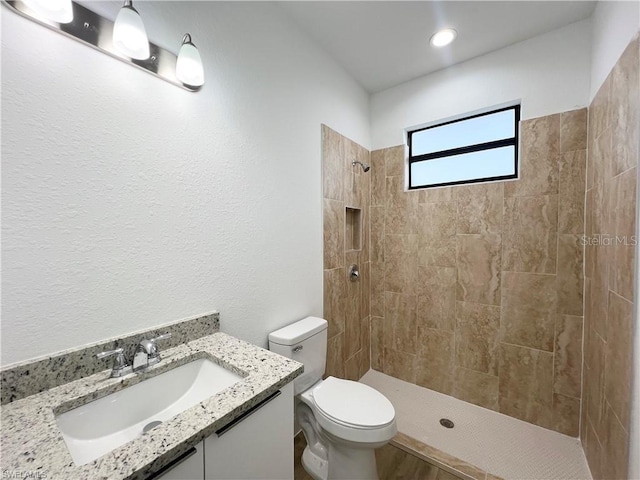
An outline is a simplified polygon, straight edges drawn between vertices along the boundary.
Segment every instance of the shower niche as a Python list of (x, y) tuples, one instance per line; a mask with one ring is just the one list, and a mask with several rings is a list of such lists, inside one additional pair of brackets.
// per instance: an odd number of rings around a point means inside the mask
[(362, 212), (360, 208), (346, 207), (345, 218), (345, 251), (358, 251), (362, 249)]

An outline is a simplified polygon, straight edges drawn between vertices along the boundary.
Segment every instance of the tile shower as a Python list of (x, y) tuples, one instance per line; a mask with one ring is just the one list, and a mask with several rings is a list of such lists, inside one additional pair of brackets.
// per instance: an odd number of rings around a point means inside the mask
[(640, 76), (639, 69), (640, 43), (637, 37), (626, 49), (594, 98), (589, 109), (586, 209), (586, 233), (591, 242), (586, 246), (585, 265), (585, 310), (584, 395), (580, 436), (594, 478), (627, 478), (628, 446), (630, 419), (632, 352), (632, 327), (634, 304), (634, 253), (635, 249), (638, 148), (640, 141)]
[[(358, 166), (353, 166), (351, 162), (357, 160), (368, 164), (370, 155), (366, 149), (327, 127), (322, 125), (323, 162), (324, 280), (324, 315), (328, 322), (327, 363), (326, 374), (357, 381), (370, 367), (369, 286), (370, 273), (369, 246), (369, 215), (371, 176)], [(350, 265), (359, 265), (360, 281), (350, 282), (347, 275)]]
[[(589, 107), (521, 122), (520, 178), (516, 181), (404, 192), (404, 145), (370, 152), (323, 125), (325, 315), (329, 322), (328, 374), (357, 380), (369, 367), (397, 378), (581, 439), (593, 478), (626, 478), (628, 447), (633, 297), (633, 275), (638, 147), (640, 133), (639, 44), (637, 37), (624, 53)], [(345, 237), (353, 237), (347, 207), (361, 209), (362, 246), (358, 250)], [(361, 265), (361, 282), (349, 283), (346, 270), (352, 262)], [(368, 174), (350, 166), (354, 158), (372, 164)], [(626, 239), (613, 244), (608, 239)]]
[(521, 178), (517, 181), (443, 188), (438, 190), (404, 191), (404, 149), (400, 147), (372, 152), (373, 195), (372, 214), (372, 330), (373, 368), (393, 376), (532, 423), (577, 436), (580, 410), (582, 315), (582, 254), (583, 213), (587, 113), (585, 109), (521, 122)]

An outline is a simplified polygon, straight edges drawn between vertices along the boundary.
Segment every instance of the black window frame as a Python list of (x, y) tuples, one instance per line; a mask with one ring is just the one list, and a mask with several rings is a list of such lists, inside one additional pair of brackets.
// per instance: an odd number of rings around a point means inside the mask
[[(444, 122), (413, 130), (407, 132), (407, 141), (409, 149), (408, 166), (408, 190), (415, 190), (448, 186), (490, 182), (509, 180), (518, 178), (519, 168), (519, 128), (521, 105), (517, 104)], [(412, 164), (424, 161), (443, 158), (456, 155), (505, 147), (506, 146), (514, 146), (514, 174), (492, 177), (488, 177), (426, 185), (420, 185), (412, 186), (411, 171)], [(501, 112), (509, 110), (514, 110), (514, 118), (515, 122), (514, 129), (514, 137), (488, 142), (418, 155), (414, 157), (412, 153), (412, 134), (439, 127)]]

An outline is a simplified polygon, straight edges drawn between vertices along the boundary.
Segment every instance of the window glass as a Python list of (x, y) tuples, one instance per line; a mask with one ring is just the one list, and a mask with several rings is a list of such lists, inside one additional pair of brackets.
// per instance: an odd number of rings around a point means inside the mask
[(430, 186), (455, 183), (467, 182), (471, 180), (489, 179), (507, 176), (516, 174), (513, 160), (515, 147), (511, 146), (486, 150), (411, 163), (411, 174), (412, 186)]
[(518, 170), (518, 125), (520, 117), (520, 104), (484, 113), (408, 132), (409, 147), (408, 169), (410, 189), (488, 181), (493, 181), (517, 178)]
[(415, 132), (412, 138), (413, 155), (418, 155), (436, 152), (514, 137), (515, 133), (515, 113), (513, 109), (447, 124)]

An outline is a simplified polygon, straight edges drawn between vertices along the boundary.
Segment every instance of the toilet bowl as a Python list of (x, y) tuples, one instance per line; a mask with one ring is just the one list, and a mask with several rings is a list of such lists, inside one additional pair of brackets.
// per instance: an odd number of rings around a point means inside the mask
[(363, 384), (330, 376), (322, 380), (326, 364), (326, 321), (315, 317), (308, 317), (269, 335), (269, 347), (273, 351), (305, 364), (305, 372), (294, 381), (296, 420), (308, 441), (302, 457), (303, 468), (316, 480), (348, 479), (353, 480), (373, 480), (378, 479), (374, 450), (388, 443), (397, 431), (394, 408), (390, 401), (375, 389)]
[(371, 387), (356, 382), (328, 377), (300, 394), (296, 413), (299, 422), (308, 441), (309, 449), (303, 455), (303, 465), (315, 480), (337, 479), (377, 479), (374, 449), (384, 446), (396, 434), (395, 411), (388, 399)]

